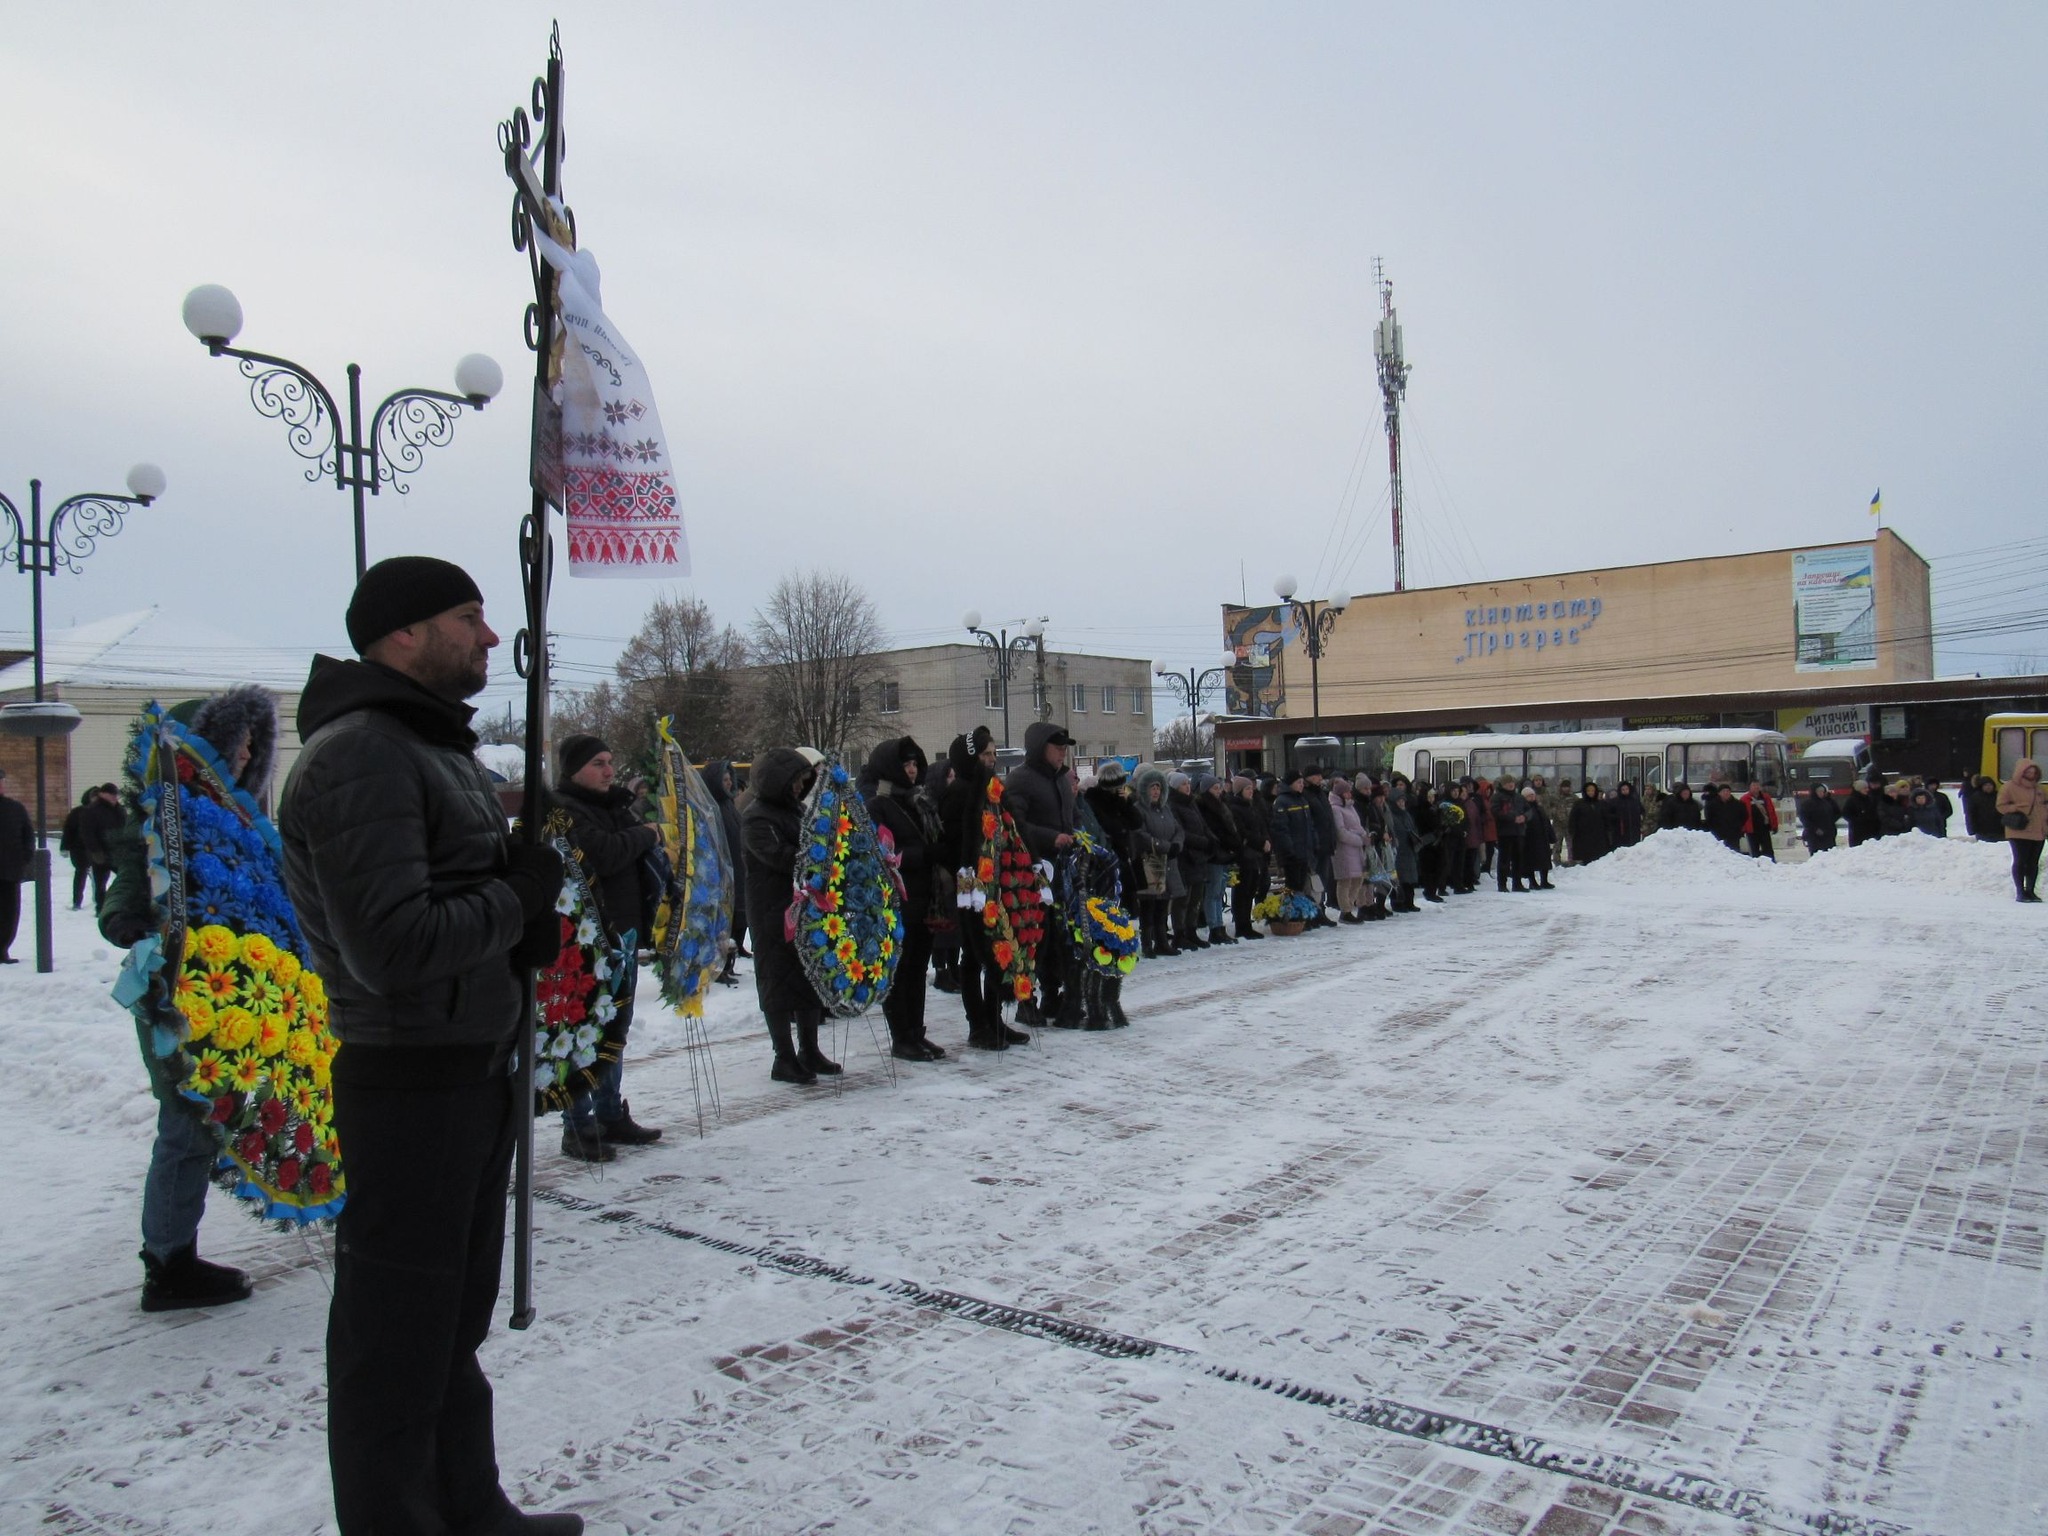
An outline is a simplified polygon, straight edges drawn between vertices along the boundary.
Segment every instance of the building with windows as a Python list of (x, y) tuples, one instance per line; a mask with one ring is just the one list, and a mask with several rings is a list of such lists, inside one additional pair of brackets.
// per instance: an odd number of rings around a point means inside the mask
[[(168, 627), (151, 608), (46, 634), (44, 650), (45, 698), (78, 708), (82, 720), (73, 735), (49, 738), (45, 745), (46, 802), (50, 828), (55, 831), (89, 785), (121, 781), (134, 725), (144, 705), (155, 702), (170, 706), (244, 683), (260, 683), (277, 695), (280, 730), (272, 782), (260, 800), (280, 786), (301, 745), (292, 724), (312, 655), (300, 650), (255, 647), (234, 638), (184, 622)], [(0, 767), (6, 768), (8, 793), (34, 809), (34, 742), (26, 738), (0, 737)], [(26, 646), (0, 645), (0, 704), (32, 699), (35, 664)]]
[(989, 649), (970, 642), (896, 649), (882, 654), (870, 698), (863, 699), (858, 740), (862, 756), (881, 740), (910, 735), (934, 760), (942, 756), (953, 737), (987, 724), (999, 745), (1022, 746), (1026, 728), (1038, 718), (1061, 724), (1075, 740), (1074, 756), (1084, 762), (1106, 756), (1150, 755), (1153, 733), (1150, 661), (1046, 649), (1040, 678), (1038, 656), (1032, 649), (1011, 652), (1012, 675), (1006, 689)]
[(1232, 766), (1270, 767), (1295, 757), (1302, 737), (1316, 737), (1307, 754), (1355, 766), (1381, 767), (1400, 739), (1449, 733), (1748, 726), (1784, 732), (1795, 752), (1819, 737), (1866, 736), (1888, 767), (1953, 776), (1990, 700), (2031, 698), (2048, 689), (2048, 678), (1934, 678), (1934, 620), (1928, 563), (1893, 531), (1881, 528), (1872, 537), (1842, 543), (1358, 596), (1336, 613), (1313, 665), (1290, 605), (1223, 606), (1225, 642), (1242, 661), (1230, 677), (1229, 714), (1217, 727)]

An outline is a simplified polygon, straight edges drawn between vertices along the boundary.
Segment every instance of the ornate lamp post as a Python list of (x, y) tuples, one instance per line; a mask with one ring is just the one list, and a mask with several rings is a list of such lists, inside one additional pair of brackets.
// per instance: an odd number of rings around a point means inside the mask
[(229, 346), (244, 322), (240, 303), (227, 288), (207, 283), (188, 292), (182, 310), (185, 327), (215, 356), (233, 357), (250, 383), (250, 400), (259, 414), (283, 422), (291, 449), (314, 466), (305, 473), (310, 482), (331, 474), (337, 487), (352, 492), (357, 579), (366, 570), (365, 493), (376, 496), (386, 484), (402, 495), (410, 490), (403, 478), (420, 468), (425, 448), (449, 442), (464, 405), (480, 410), (503, 389), (503, 372), (492, 358), (477, 352), (461, 357), (455, 368), (456, 393), (412, 387), (395, 392), (376, 407), (364, 434), (359, 365), (349, 363), (347, 437), (343, 440), (341, 415), (329, 390), (303, 366), (285, 359)]
[(1221, 666), (1199, 671), (1192, 666), (1185, 674), (1162, 666), (1155, 669), (1155, 675), (1189, 708), (1193, 744), (1198, 751), (1200, 738), (1198, 712), (1199, 699), (1214, 683), (1226, 681), (1239, 661), (1234, 651), (1225, 651)]
[(30, 511), (26, 523), (13, 501), (0, 492), (0, 507), (7, 519), (0, 527), (0, 563), (11, 554), (18, 572), (29, 574), (32, 582), (33, 703), (0, 707), (0, 733), (35, 738), (36, 814), (37, 844), (34, 859), (37, 971), (46, 974), (53, 970), (51, 864), (47, 835), (46, 776), (46, 738), (75, 731), (81, 717), (72, 705), (44, 702), (45, 673), (42, 580), (62, 569), (76, 572), (100, 539), (120, 532), (129, 506), (149, 506), (166, 489), (165, 475), (155, 464), (135, 464), (126, 478), (129, 494), (83, 493), (57, 504), (44, 527), (40, 480), (30, 480)]
[(981, 614), (971, 609), (963, 617), (963, 626), (992, 657), (992, 675), (999, 683), (1002, 700), (1005, 749), (1011, 745), (1009, 702), (1009, 683), (1014, 672), (1016, 657), (1025, 652), (1035, 652), (1036, 715), (1041, 719), (1046, 715), (1044, 630), (1047, 620), (1043, 616), (1024, 622), (1021, 633), (1012, 637), (1007, 630), (991, 632), (981, 628)]
[(1339, 614), (1347, 608), (1351, 599), (1348, 593), (1338, 590), (1320, 605), (1316, 600), (1295, 601), (1297, 582), (1291, 574), (1283, 574), (1274, 581), (1274, 592), (1290, 609), (1311, 664), (1312, 730), (1320, 725), (1319, 662)]

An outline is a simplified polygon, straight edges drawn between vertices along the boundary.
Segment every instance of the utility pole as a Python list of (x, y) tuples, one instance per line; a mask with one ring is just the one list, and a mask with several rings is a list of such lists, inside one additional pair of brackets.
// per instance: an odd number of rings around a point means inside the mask
[(1403, 353), (1401, 328), (1393, 305), (1391, 281), (1384, 277), (1383, 261), (1375, 257), (1374, 274), (1382, 305), (1382, 316), (1375, 330), (1374, 347), (1378, 377), (1382, 393), (1390, 464), (1391, 510), (1395, 592), (1405, 591), (1405, 563), (1400, 432), (1400, 409), (1410, 370)]

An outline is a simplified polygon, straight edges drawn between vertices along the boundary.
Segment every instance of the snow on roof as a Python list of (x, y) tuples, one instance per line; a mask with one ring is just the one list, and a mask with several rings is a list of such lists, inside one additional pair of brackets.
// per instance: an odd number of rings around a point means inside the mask
[[(310, 663), (311, 651), (295, 648), (257, 647), (231, 635), (183, 620), (169, 622), (153, 607), (45, 634), (44, 683), (62, 688), (183, 689), (216, 688), (251, 682), (289, 692), (303, 685)], [(30, 692), (34, 683), (33, 659), (25, 658), (0, 670), (0, 695)], [(18, 648), (27, 649), (28, 636), (19, 636)]]

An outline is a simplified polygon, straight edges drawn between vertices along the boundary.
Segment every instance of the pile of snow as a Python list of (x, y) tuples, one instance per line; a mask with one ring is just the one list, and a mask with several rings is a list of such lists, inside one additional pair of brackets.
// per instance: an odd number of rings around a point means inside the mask
[(1852, 850), (1842, 845), (1786, 872), (1798, 878), (1833, 883), (1877, 883), (1962, 894), (2012, 895), (2011, 857), (2006, 844), (1981, 842), (1970, 838), (1938, 838), (1917, 832), (1861, 844)]
[(1585, 867), (1578, 882), (1674, 887), (1701, 883), (1769, 879), (1772, 871), (1760, 866), (1766, 863), (1732, 852), (1709, 833), (1687, 829), (1667, 829), (1606, 856)]
[[(1600, 859), (1580, 872), (1578, 883), (1674, 887), (1711, 883), (1770, 881), (1783, 878), (1826, 883), (1870, 884), (1955, 894), (2010, 896), (2010, 856), (2005, 845), (1964, 838), (1936, 838), (1917, 832), (1829, 850), (1803, 862), (1780, 864), (1731, 851), (1707, 832), (1669, 828)], [(1793, 840), (1780, 833), (1781, 846)]]

